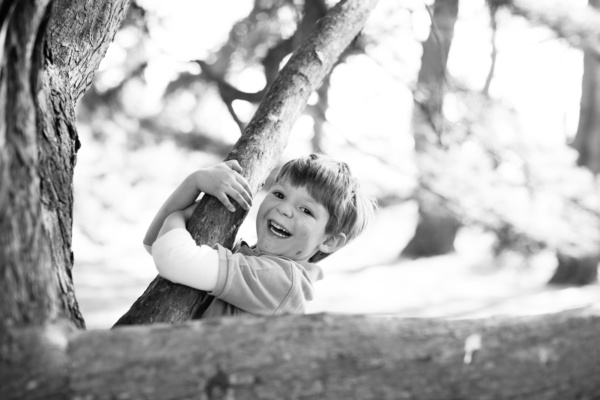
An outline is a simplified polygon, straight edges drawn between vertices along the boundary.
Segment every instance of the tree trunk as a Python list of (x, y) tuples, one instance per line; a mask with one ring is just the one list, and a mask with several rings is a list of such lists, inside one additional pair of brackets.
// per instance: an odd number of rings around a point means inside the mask
[[(444, 129), (443, 100), (445, 92), (447, 59), (453, 39), (454, 27), (458, 14), (458, 0), (437, 0), (434, 4), (431, 29), (428, 39), (423, 45), (423, 51), (417, 83), (417, 88), (414, 94), (415, 102), (412, 119), (413, 134), (415, 139), (415, 149), (417, 162), (422, 176), (422, 180), (426, 179), (428, 153), (432, 147), (437, 147), (441, 141)], [(419, 218), (415, 233), (405, 248), (401, 251), (401, 256), (412, 258), (445, 254), (454, 251), (454, 241), (461, 224), (455, 215), (448, 210), (442, 202), (438, 201), (438, 197), (430, 195), (424, 190), (418, 190), (417, 195), (419, 206)]]
[[(584, 51), (584, 65), (582, 81), (582, 91), (580, 103), (580, 110), (578, 127), (576, 135), (572, 145), (579, 153), (578, 164), (586, 167), (596, 174), (600, 173), (600, 115), (597, 114), (600, 109), (600, 63), (597, 55), (590, 51)], [(595, 9), (600, 8), (600, 0), (589, 0), (589, 5)]]
[(588, 52), (584, 52), (584, 65), (582, 81), (582, 91), (580, 105), (580, 110), (578, 127), (576, 135), (572, 145), (578, 152), (578, 165), (588, 167), (596, 176), (600, 171), (600, 115), (597, 114), (600, 107), (600, 63), (596, 57)]
[[(23, 360), (17, 369), (9, 369), (0, 363), (0, 398), (7, 400), (28, 398), (61, 399), (225, 399), (427, 399), (487, 399), (536, 400), (595, 399), (600, 396), (600, 343), (598, 336), (600, 317), (597, 311), (579, 311), (540, 317), (456, 321), (407, 319), (375, 316), (313, 315), (272, 318), (236, 317), (210, 321), (198, 321), (172, 326), (145, 326), (72, 333), (55, 326), (13, 335), (11, 345), (24, 351), (34, 348), (44, 357)], [(61, 381), (63, 386), (47, 387)]]
[(79, 327), (85, 326), (74, 293), (71, 275), (73, 256), (71, 249), (72, 221), (72, 177), (79, 143), (75, 127), (74, 104), (87, 88), (125, 12), (127, 1), (98, 1), (89, 7), (70, 1), (5, 1), (0, 4), (1, 41), (0, 92), (0, 180), (0, 290), (3, 299), (0, 303), (0, 318), (2, 326), (44, 323), (65, 317)]
[(60, 311), (57, 282), (52, 273), (51, 242), (41, 224), (42, 216), (36, 122), (36, 99), (30, 94), (38, 92), (40, 87), (39, 76), (43, 67), (43, 41), (38, 39), (45, 32), (50, 2), (17, 1), (0, 3), (1, 16), (0, 36), (2, 40), (0, 72), (0, 268), (0, 292), (2, 296), (0, 303), (0, 340), (9, 326), (22, 326), (33, 321), (45, 322), (56, 318)]
[(423, 257), (428, 257), (447, 254), (455, 251), (454, 240), (461, 224), (455, 215), (435, 196), (430, 193), (422, 193), (418, 196), (419, 204), (419, 217), (415, 233), (409, 242), (401, 252), (401, 257), (413, 259)]
[(592, 249), (588, 249), (582, 253), (564, 249), (559, 249), (557, 252), (558, 265), (548, 284), (581, 286), (591, 284), (596, 282), (598, 277), (598, 267), (600, 260), (600, 254)]
[[(582, 80), (582, 91), (580, 103), (580, 112), (577, 132), (572, 145), (579, 153), (578, 164), (587, 168), (597, 175), (600, 171), (600, 65), (598, 55), (589, 50), (584, 50), (584, 70)], [(580, 243), (578, 248), (560, 249), (557, 252), (558, 267), (549, 282), (550, 284), (585, 285), (596, 282), (598, 275), (598, 264), (600, 257), (599, 243), (590, 243), (587, 247)], [(596, 9), (600, 7), (600, 0), (590, 0), (589, 5)]]
[[(310, 94), (317, 89), (339, 56), (362, 28), (371, 10), (378, 1), (349, 0), (340, 2), (321, 19), (312, 34), (290, 59), (270, 88), (253, 118), (227, 158), (238, 160), (244, 169), (244, 176), (255, 194), (278, 161), (287, 143), (289, 131), (304, 107)], [(128, 312), (117, 321), (116, 325), (141, 324), (159, 322), (175, 322), (189, 320), (202, 311), (201, 306), (209, 294), (181, 285), (175, 284), (157, 276), (144, 293), (132, 306)], [(188, 229), (198, 244), (209, 244), (220, 243), (230, 249), (238, 229), (247, 213), (239, 207), (235, 213), (228, 212), (218, 200), (210, 196), (204, 196), (188, 224)]]

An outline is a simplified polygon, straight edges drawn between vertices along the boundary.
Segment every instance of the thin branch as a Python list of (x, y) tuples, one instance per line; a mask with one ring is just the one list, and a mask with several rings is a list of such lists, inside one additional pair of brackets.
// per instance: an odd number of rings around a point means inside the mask
[(497, 46), (497, 8), (492, 5), (489, 5), (490, 17), (490, 23), (492, 30), (491, 44), (492, 48), (491, 57), (491, 63), (483, 90), (482, 89), (483, 96), (489, 97), (489, 92), (490, 86), (494, 76), (497, 58), (498, 51)]

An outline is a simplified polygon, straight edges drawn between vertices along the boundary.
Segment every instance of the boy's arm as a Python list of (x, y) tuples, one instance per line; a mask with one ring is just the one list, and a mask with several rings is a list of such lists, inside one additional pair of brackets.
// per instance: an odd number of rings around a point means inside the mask
[(181, 284), (204, 291), (212, 291), (216, 287), (219, 271), (219, 257), (217, 251), (205, 245), (197, 246), (190, 234), (185, 228), (185, 220), (181, 212), (175, 212), (167, 218), (152, 249), (152, 254), (157, 270), (162, 277), (172, 282)]
[[(252, 192), (247, 182), (240, 174), (243, 170), (237, 161), (231, 160), (195, 172), (188, 176), (169, 197), (157, 212), (146, 233), (143, 243), (149, 247), (156, 241), (160, 232), (165, 233), (169, 230), (161, 231), (162, 226), (173, 212), (185, 210), (190, 216), (193, 211), (194, 203), (202, 191), (219, 199), (227, 209), (233, 212), (235, 208), (227, 196), (229, 196), (245, 209), (249, 210), (252, 200)], [(169, 226), (180, 226), (182, 222), (175, 219), (169, 222)], [(189, 216), (181, 214), (181, 217), (189, 218)], [(182, 225), (185, 230), (185, 218)]]

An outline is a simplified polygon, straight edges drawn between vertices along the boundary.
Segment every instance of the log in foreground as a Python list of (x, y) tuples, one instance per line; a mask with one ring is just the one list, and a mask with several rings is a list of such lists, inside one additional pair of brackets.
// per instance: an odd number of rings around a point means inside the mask
[[(289, 60), (269, 89), (247, 128), (226, 159), (237, 159), (244, 169), (244, 174), (254, 194), (258, 191), (280, 158), (286, 146), (290, 130), (305, 106), (309, 96), (319, 87), (339, 57), (363, 27), (371, 11), (379, 0), (346, 0), (340, 2), (321, 19), (311, 34)], [(158, 276), (124, 316), (115, 325), (129, 325), (162, 322), (179, 322), (191, 319), (196, 315), (206, 293), (184, 286), (171, 283)], [(217, 242), (231, 249), (237, 231), (248, 213), (239, 207), (235, 213), (228, 212), (214, 197), (204, 196), (188, 224), (188, 229), (198, 244), (213, 245)]]
[[(58, 370), (67, 375), (62, 382), (70, 382), (59, 398), (112, 399), (336, 399), (513, 399), (600, 399), (600, 310), (589, 309), (534, 317), (453, 321), (397, 318), (392, 316), (332, 315), (326, 314), (264, 318), (240, 317), (166, 325), (126, 327), (111, 330), (76, 332), (70, 337), (66, 355), (68, 366)], [(24, 385), (19, 397), (0, 390), (1, 399), (31, 398)], [(6, 364), (0, 363), (0, 382), (6, 382)], [(57, 367), (44, 369), (56, 379)], [(32, 391), (41, 389), (30, 384)], [(37, 382), (49, 381), (38, 377)], [(30, 361), (39, 364), (39, 358)]]

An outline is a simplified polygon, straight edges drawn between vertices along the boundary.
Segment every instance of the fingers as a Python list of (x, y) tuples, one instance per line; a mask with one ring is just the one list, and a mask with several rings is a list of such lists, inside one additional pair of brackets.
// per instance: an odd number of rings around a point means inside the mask
[(248, 203), (248, 204), (252, 204), (252, 189), (250, 189), (250, 186), (244, 177), (240, 175), (239, 175), (235, 178), (237, 178), (237, 182), (238, 187), (233, 186), (238, 190), (236, 191), (240, 192), (242, 194)]
[(234, 199), (240, 206), (246, 210), (249, 210), (252, 204), (252, 200), (251, 195), (242, 185), (235, 183), (232, 188), (233, 190), (229, 193), (228, 193), (230, 197)]
[(225, 162), (231, 169), (239, 173), (242, 173), (243, 171), (242, 167), (241, 166), (237, 160), (230, 160)]
[(246, 179), (241, 175), (244, 171), (237, 160), (230, 160), (221, 164), (226, 166), (231, 170), (223, 174), (224, 170), (218, 164), (212, 173), (212, 178), (208, 184), (204, 185), (204, 191), (218, 198), (221, 203), (231, 212), (235, 212), (235, 207), (231, 200), (237, 203), (245, 210), (249, 210), (252, 203), (252, 191)]
[(235, 177), (237, 182), (231, 185), (237, 192), (241, 193), (242, 198), (239, 202), (237, 200), (237, 196), (232, 196), (232, 195), (236, 193), (229, 193), (230, 196), (234, 197), (240, 205), (244, 206), (243, 202), (252, 205), (252, 191), (246, 179), (242, 176), (243, 170), (238, 161), (236, 160), (230, 160), (225, 163), (236, 172)]
[(233, 204), (229, 201), (229, 199), (227, 195), (223, 193), (222, 193), (217, 197), (226, 208), (231, 212), (235, 212), (235, 208)]

